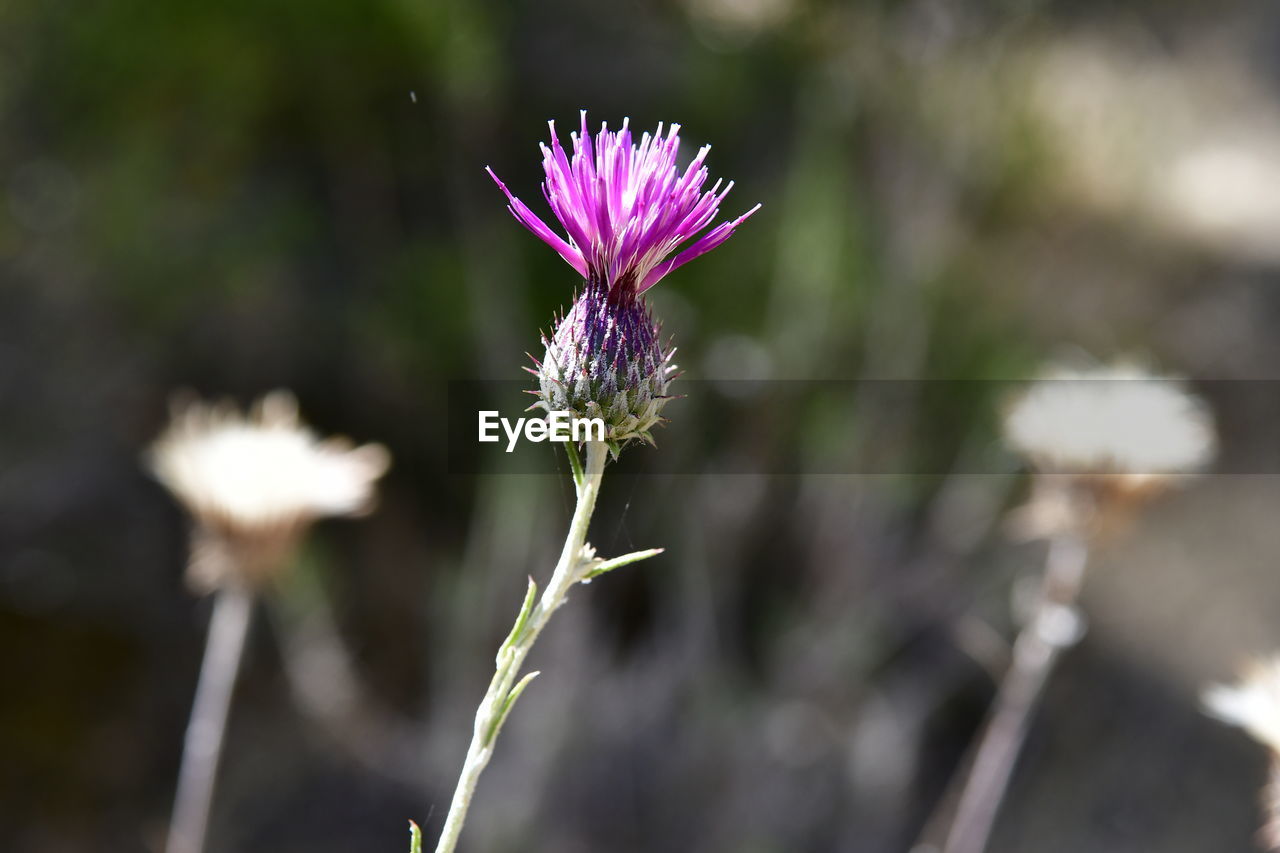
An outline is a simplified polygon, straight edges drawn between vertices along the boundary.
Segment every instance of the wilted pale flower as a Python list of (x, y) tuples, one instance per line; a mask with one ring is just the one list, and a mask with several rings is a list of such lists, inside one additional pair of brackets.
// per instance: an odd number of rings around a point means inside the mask
[(674, 269), (722, 244), (759, 205), (732, 221), (723, 222), (702, 233), (714, 221), (732, 182), (721, 188), (720, 180), (704, 192), (708, 171), (703, 164), (710, 147), (705, 145), (682, 174), (676, 165), (679, 124), (644, 135), (634, 145), (627, 121), (615, 133), (603, 125), (592, 141), (584, 110), (579, 131), (571, 134), (573, 153), (566, 156), (551, 122), (551, 145), (543, 144), (544, 196), (568, 238), (559, 236), (488, 171), (507, 196), (513, 216), (561, 255), (586, 281), (569, 312), (557, 322), (537, 370), (540, 404), (549, 411), (568, 411), (579, 417), (604, 417), (609, 440), (617, 444), (636, 437), (651, 440), (649, 430), (658, 422), (673, 368), (642, 294)]
[(1179, 477), (1196, 473), (1210, 461), (1217, 445), (1209, 409), (1176, 379), (1157, 376), (1127, 365), (1086, 370), (1052, 369), (1021, 393), (1007, 410), (1003, 424), (1006, 443), (1029, 460), (1038, 474), (1031, 500), (1015, 521), (1023, 534), (1031, 536), (1052, 535), (1066, 531), (1100, 533), (1115, 530), (1131, 510), (1176, 482)]
[(1206, 712), (1228, 724), (1238, 726), (1269, 749), (1271, 758), (1269, 780), (1263, 791), (1262, 802), (1266, 815), (1261, 837), (1270, 850), (1280, 849), (1280, 654), (1254, 660), (1246, 666), (1238, 683), (1232, 686), (1214, 685), (1203, 692), (1202, 699)]
[(1240, 680), (1234, 685), (1214, 685), (1204, 691), (1202, 698), (1206, 711), (1221, 721), (1241, 728), (1272, 751), (1280, 754), (1280, 654), (1250, 661), (1242, 671)]
[(183, 503), (196, 521), (189, 578), (199, 588), (210, 589), (232, 580), (257, 587), (283, 568), (306, 527), (318, 517), (363, 514), (373, 506), (375, 481), (389, 468), (389, 454), (380, 444), (355, 447), (344, 438), (321, 440), (299, 420), (296, 400), (286, 392), (275, 392), (258, 401), (247, 418), (228, 403), (213, 405), (198, 401), (175, 405), (169, 426), (151, 448), (147, 457), (154, 475)]
[(1083, 371), (1054, 369), (1035, 382), (1011, 405), (1004, 422), (1004, 434), (1011, 447), (1026, 456), (1043, 474), (1108, 475), (1122, 478), (1127, 488), (1141, 488), (1167, 478), (1200, 470), (1212, 458), (1216, 443), (1211, 417), (1203, 403), (1184, 389), (1181, 381), (1151, 374), (1127, 365)]

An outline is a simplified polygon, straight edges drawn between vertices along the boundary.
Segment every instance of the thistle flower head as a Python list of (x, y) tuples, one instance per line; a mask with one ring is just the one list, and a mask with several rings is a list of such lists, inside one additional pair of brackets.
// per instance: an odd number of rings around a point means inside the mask
[(1205, 712), (1227, 724), (1240, 727), (1269, 750), (1271, 759), (1268, 783), (1262, 791), (1262, 804), (1265, 816), (1259, 840), (1270, 850), (1280, 850), (1280, 654), (1267, 658), (1255, 659), (1245, 667), (1236, 685), (1213, 685), (1203, 692), (1202, 701)]
[(1266, 658), (1256, 659), (1248, 663), (1242, 671), (1240, 679), (1235, 685), (1214, 685), (1203, 691), (1202, 702), (1207, 713), (1227, 724), (1239, 727), (1275, 753), (1280, 753), (1280, 654)]
[(1208, 408), (1176, 379), (1158, 376), (1128, 365), (1087, 370), (1051, 369), (1026, 389), (1007, 410), (1003, 426), (1006, 443), (1029, 460), (1039, 475), (1030, 501), (1017, 518), (1019, 529), (1027, 536), (1048, 536), (1067, 531), (1103, 534), (1121, 529), (1133, 509), (1177, 482), (1180, 477), (1196, 473), (1211, 460), (1217, 443)]
[(1082, 371), (1053, 368), (1030, 386), (1009, 408), (1004, 423), (1005, 438), (1011, 447), (1026, 456), (1041, 472), (1086, 475), (1120, 475), (1135, 483), (1197, 472), (1212, 458), (1216, 443), (1211, 419), (1206, 407), (1176, 379), (1154, 375), (1129, 365)]
[(606, 437), (615, 450), (634, 437), (652, 442), (650, 429), (660, 421), (674, 367), (670, 362), (673, 351), (660, 345), (658, 325), (653, 321), (642, 294), (674, 269), (722, 244), (759, 204), (736, 219), (710, 227), (733, 182), (703, 190), (709, 174), (704, 162), (710, 146), (704, 146), (682, 173), (676, 165), (679, 125), (645, 134), (634, 144), (627, 120), (617, 132), (603, 127), (592, 139), (582, 111), (580, 131), (571, 134), (572, 155), (565, 152), (551, 123), (551, 144), (543, 144), (544, 196), (567, 236), (559, 236), (489, 171), (509, 200), (509, 209), (516, 219), (560, 254), (586, 281), (569, 311), (557, 322), (550, 337), (544, 337), (545, 356), (537, 365), (539, 406), (550, 411), (566, 411), (576, 417), (600, 417), (606, 422)]
[(375, 481), (388, 469), (389, 455), (379, 444), (354, 447), (344, 438), (321, 440), (299, 420), (296, 400), (286, 392), (275, 392), (258, 401), (247, 418), (230, 405), (193, 401), (175, 405), (170, 424), (149, 450), (148, 464), (156, 477), (186, 508), (197, 522), (189, 577), (198, 587), (211, 588), (233, 581), (257, 585), (281, 569), (307, 526), (318, 517), (362, 514), (372, 508)]
[[(604, 124), (592, 140), (583, 109), (579, 131), (571, 133), (572, 155), (565, 154), (552, 121), (550, 145), (541, 144), (544, 171), (543, 194), (567, 237), (560, 237), (488, 170), (509, 200), (509, 210), (524, 226), (558, 252), (584, 279), (602, 283), (610, 290), (641, 294), (676, 268), (717, 247), (731, 236), (736, 227), (760, 208), (759, 204), (732, 221), (722, 222), (699, 236), (716, 218), (721, 204), (734, 184), (718, 181), (704, 192), (709, 173), (704, 163), (711, 146), (703, 146), (682, 174), (676, 165), (679, 124), (642, 134), (638, 145), (634, 143), (627, 119), (619, 131), (609, 131)], [(692, 240), (678, 255), (675, 250)]]

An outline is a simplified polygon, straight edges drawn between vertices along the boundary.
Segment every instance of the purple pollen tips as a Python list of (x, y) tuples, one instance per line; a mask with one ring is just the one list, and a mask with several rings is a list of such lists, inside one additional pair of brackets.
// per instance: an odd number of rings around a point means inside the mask
[(710, 227), (733, 184), (717, 182), (704, 192), (709, 173), (704, 162), (711, 146), (703, 146), (683, 173), (676, 167), (679, 125), (672, 124), (665, 134), (661, 123), (654, 134), (644, 133), (635, 145), (626, 119), (619, 130), (610, 132), (604, 124), (594, 138), (589, 134), (585, 109), (581, 114), (579, 131), (570, 134), (572, 154), (565, 154), (552, 122), (550, 145), (542, 145), (544, 172), (543, 195), (567, 237), (561, 237), (512, 193), (490, 169), (486, 169), (509, 200), (509, 209), (518, 221), (559, 253), (583, 278), (605, 283), (610, 292), (617, 288), (642, 293), (674, 269), (722, 244), (760, 204), (735, 219)]

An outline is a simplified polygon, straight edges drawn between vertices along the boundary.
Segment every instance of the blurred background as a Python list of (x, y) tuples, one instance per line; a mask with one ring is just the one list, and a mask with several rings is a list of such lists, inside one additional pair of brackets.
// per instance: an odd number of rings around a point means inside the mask
[[(651, 293), (689, 379), (1011, 379), (1061, 353), (1132, 354), (1200, 381), (1273, 379), (1280, 355), (1280, 10), (1268, 3), (735, 0), (476, 2), (472, 0), (116, 0), (110, 3), (13, 0), (0, 5), (0, 751), (0, 849), (37, 853), (160, 849), (210, 608), (183, 586), (187, 518), (139, 465), (176, 388), (243, 401), (288, 386), (317, 429), (387, 444), (395, 460), (374, 516), (319, 526), (289, 582), (257, 611), (216, 795), (209, 851), (403, 851), (410, 817), (437, 834), (497, 648), (531, 575), (550, 572), (572, 507), (567, 477), (486, 473), (445, 437), (450, 380), (513, 380), (576, 283), (571, 269), (512, 220), (482, 167), (490, 165), (541, 214), (538, 144), (548, 121), (681, 122), (688, 150), (712, 142), (711, 173), (738, 181), (723, 213), (765, 205), (724, 248), (678, 271)], [(796, 410), (715, 412), (674, 402), (657, 448), (631, 450), (607, 479), (591, 538), (604, 553), (664, 545), (666, 554), (577, 591), (532, 655), (543, 675), (520, 702), (484, 778), (461, 847), (475, 851), (910, 851), (973, 739), (1008, 653), (1011, 591), (1042, 564), (1043, 546), (1010, 540), (1005, 518), (1026, 492), (1025, 476), (998, 442), (998, 383), (966, 382), (945, 407), (824, 397)], [(1243, 655), (1280, 645), (1275, 477), (1214, 475), (1157, 504), (1091, 565), (1083, 602), (1091, 630), (1053, 677), (992, 839), (994, 851), (1244, 851), (1252, 848), (1264, 751), (1198, 713), (1199, 686), (1230, 677)], [(1273, 447), (1274, 409), (1220, 411), (1224, 447)], [(871, 455), (886, 462), (877, 476), (777, 473), (855, 468)], [(696, 461), (679, 473), (651, 473), (664, 452)]]

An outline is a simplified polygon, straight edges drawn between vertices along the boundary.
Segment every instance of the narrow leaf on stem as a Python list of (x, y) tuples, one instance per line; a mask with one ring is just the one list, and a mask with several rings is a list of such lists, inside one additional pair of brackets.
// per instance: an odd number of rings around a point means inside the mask
[(579, 491), (582, 489), (585, 479), (584, 471), (582, 465), (578, 452), (575, 446), (572, 442), (568, 442), (565, 446), (571, 469), (572, 477), (575, 485), (575, 489)]
[(491, 743), (496, 737), (515, 703), (530, 682), (539, 675), (541, 671), (533, 671), (526, 674), (512, 689), (505, 699), (499, 712), (491, 725), (487, 738), (487, 742)]
[(654, 548), (630, 553), (619, 557), (596, 562), (584, 573), (582, 580), (587, 581), (620, 567), (651, 558), (664, 552), (664, 548)]
[(527, 592), (516, 620), (509, 634), (497, 652), (495, 659), (498, 668), (502, 668), (504, 657), (512, 646), (518, 642), (522, 634), (535, 605), (537, 589), (536, 582), (529, 576)]

